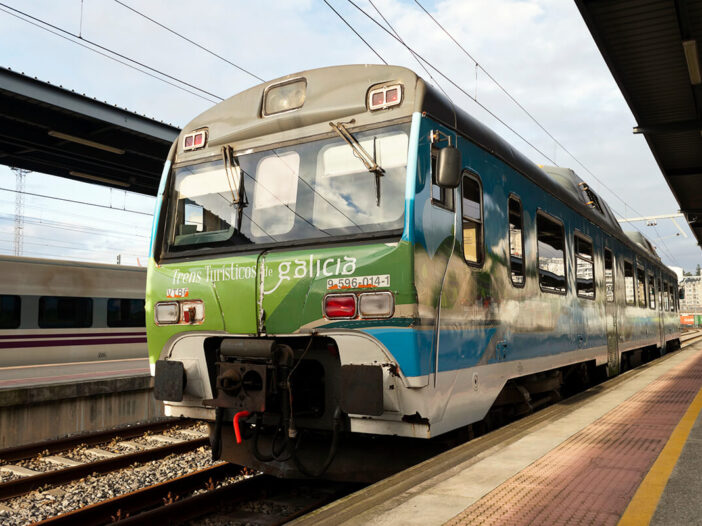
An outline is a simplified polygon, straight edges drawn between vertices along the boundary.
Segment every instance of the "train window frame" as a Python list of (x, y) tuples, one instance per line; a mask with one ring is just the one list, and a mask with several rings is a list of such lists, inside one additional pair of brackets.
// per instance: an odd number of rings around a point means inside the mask
[[(525, 287), (526, 281), (525, 265), (524, 216), (523, 206), (520, 197), (513, 193), (508, 196), (507, 214), (508, 230), (508, 250), (509, 248), (508, 264), (510, 275), (510, 279), (513, 286), (517, 288), (521, 288)], [(511, 211), (510, 204), (513, 202), (519, 206), (519, 216), (520, 224), (519, 228), (520, 234), (520, 238), (521, 256), (515, 256), (512, 251), (512, 231)], [(513, 265), (513, 258), (521, 260), (521, 274), (516, 274)], [(521, 277), (521, 282), (515, 281), (515, 277)]]
[(635, 266), (636, 271), (635, 275), (636, 293), (639, 308), (646, 308), (648, 303), (647, 299), (648, 297), (646, 291), (646, 277), (645, 268), (637, 262)]
[[(0, 294), (0, 306), (2, 306), (0, 318), (0, 330), (16, 329), (20, 327), (21, 321), (21, 315), (22, 299), (20, 295), (6, 294)], [(5, 300), (8, 299), (14, 303), (10, 308), (10, 316), (6, 316), (8, 309), (5, 305)]]
[(647, 295), (648, 301), (648, 307), (652, 310), (656, 310), (656, 299), (655, 280), (655, 276), (650, 270), (647, 274), (648, 280), (647, 279), (648, 297)]
[[(603, 257), (605, 292), (605, 301), (612, 304), (615, 300), (615, 274), (616, 264), (613, 251), (606, 247), (605, 246)], [(609, 269), (607, 264), (608, 260), (609, 255)]]
[(659, 274), (659, 276), (657, 276), (657, 288), (658, 310), (661, 311), (663, 310), (663, 288), (662, 279)]
[[(535, 226), (536, 232), (537, 258), (536, 256), (539, 284), (540, 290), (546, 293), (566, 296), (568, 292), (568, 275), (566, 262), (568, 257), (567, 252), (565, 229), (564, 222), (556, 217), (546, 212), (541, 209), (537, 209)], [(554, 224), (560, 228), (563, 251), (563, 290), (558, 290), (554, 288), (544, 287), (542, 276), (542, 270), (540, 258), (540, 252), (539, 248), (540, 242), (539, 217)]]
[[(40, 296), (39, 301), (37, 315), (37, 321), (39, 328), (50, 328), (54, 329), (67, 328), (87, 328), (92, 327), (94, 314), (93, 310), (94, 306), (93, 298), (88, 297), (60, 296)], [(56, 323), (52, 322), (46, 318), (46, 302), (48, 299), (82, 301), (86, 302), (86, 311), (90, 314), (85, 318), (79, 323)], [(57, 310), (60, 310), (59, 306), (57, 304)]]
[[(470, 266), (479, 267), (483, 266), (485, 255), (484, 222), (484, 198), (482, 182), (478, 174), (469, 170), (463, 170), (461, 175), (460, 194), (461, 218), (461, 244), (464, 261)], [(467, 179), (477, 183), (477, 187), (480, 201), (479, 206), (479, 218), (470, 217), (465, 216), (463, 190), (464, 192), (464, 183)], [(466, 223), (473, 223), (477, 225), (476, 232), (478, 238), (475, 243), (477, 255), (477, 259), (475, 261), (466, 257), (466, 245), (465, 241)]]
[[(106, 322), (108, 327), (115, 328), (126, 328), (145, 327), (146, 321), (146, 317), (144, 309), (145, 305), (145, 300), (138, 298), (107, 298), (106, 309)], [(116, 321), (111, 315), (111, 303), (120, 302), (117, 310), (122, 314), (124, 309), (122, 302), (138, 302), (140, 301), (142, 305), (142, 311), (144, 311), (144, 316), (140, 324), (134, 325), (132, 322), (133, 317), (126, 320), (126, 321), (122, 318)]]
[[(436, 184), (438, 152), (438, 148), (432, 145), (431, 150), (431, 161), (430, 165), (431, 177), (430, 193), (432, 205), (436, 206), (442, 209), (453, 212), (456, 208), (454, 189), (441, 187)], [(438, 197), (435, 197), (435, 191), (438, 192)]]
[[(594, 255), (594, 248), (592, 239), (581, 232), (576, 230), (573, 235), (573, 242), (575, 266), (576, 288), (576, 295), (581, 298), (595, 301), (596, 297)], [(589, 265), (592, 270), (592, 295), (581, 292), (581, 288), (578, 283), (579, 265), (581, 261), (586, 265)], [(590, 260), (588, 261), (586, 257), (581, 256), (580, 245), (582, 243), (589, 244), (590, 254)]]
[[(637, 306), (636, 294), (637, 290), (636, 283), (636, 278), (635, 265), (633, 261), (628, 259), (624, 258), (624, 274), (625, 296), (625, 304), (629, 306)], [(629, 290), (627, 287), (627, 278), (631, 278), (631, 298), (629, 295)], [(631, 271), (631, 275), (627, 277), (627, 268)]]

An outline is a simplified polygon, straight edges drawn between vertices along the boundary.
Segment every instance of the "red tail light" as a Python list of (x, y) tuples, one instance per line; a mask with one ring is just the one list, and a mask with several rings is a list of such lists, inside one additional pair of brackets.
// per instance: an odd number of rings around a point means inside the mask
[(327, 318), (332, 319), (346, 318), (347, 319), (356, 317), (356, 297), (352, 294), (332, 294), (325, 297), (324, 302), (324, 313)]

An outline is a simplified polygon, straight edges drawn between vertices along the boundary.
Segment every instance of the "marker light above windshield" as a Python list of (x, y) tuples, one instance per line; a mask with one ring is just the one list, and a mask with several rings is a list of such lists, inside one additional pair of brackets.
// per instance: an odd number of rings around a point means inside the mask
[(264, 92), (263, 115), (268, 116), (294, 110), (302, 107), (305, 101), (306, 93), (306, 80), (304, 79), (296, 79), (268, 87)]
[(391, 85), (371, 90), (368, 96), (368, 106), (370, 110), (377, 110), (399, 105), (402, 101), (402, 85), (398, 84), (394, 85)]
[(202, 148), (206, 145), (207, 139), (207, 130), (200, 130), (195, 132), (191, 133), (185, 135), (183, 139), (183, 150), (188, 151), (197, 149)]

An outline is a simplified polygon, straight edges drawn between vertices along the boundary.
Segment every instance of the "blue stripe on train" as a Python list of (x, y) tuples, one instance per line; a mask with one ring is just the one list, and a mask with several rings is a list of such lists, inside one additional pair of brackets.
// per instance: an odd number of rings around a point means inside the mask
[[(568, 334), (560, 331), (548, 336), (541, 332), (512, 335), (504, 346), (502, 341), (492, 341), (497, 331), (497, 327), (488, 327), (463, 330), (445, 330), (441, 332), (439, 366), (439, 372), (468, 368), (478, 365), (488, 349), (500, 343), (497, 352), (484, 363), (494, 363), (500, 361), (523, 360), (543, 356), (551, 356), (580, 348), (584, 349), (606, 345), (606, 336), (591, 334), (581, 342), (577, 342)], [(432, 353), (433, 330), (429, 329), (423, 330), (387, 327), (374, 329), (363, 329), (363, 331), (380, 341), (393, 355), (404, 375), (409, 377), (426, 375), (435, 372)]]

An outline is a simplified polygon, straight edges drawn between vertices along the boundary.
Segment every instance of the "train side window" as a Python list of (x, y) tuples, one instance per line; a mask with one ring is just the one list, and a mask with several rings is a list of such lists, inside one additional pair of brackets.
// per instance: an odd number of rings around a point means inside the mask
[(40, 328), (85, 328), (92, 326), (92, 298), (72, 297), (56, 297), (42, 296), (39, 300), (39, 304), (38, 323)]
[(474, 175), (464, 174), (462, 180), (461, 190), (462, 200), (462, 213), (463, 251), (465, 260), (469, 263), (480, 265), (483, 260), (483, 230), (482, 207), (482, 189), (479, 181)]
[(614, 278), (614, 260), (612, 252), (608, 249), (604, 249), (604, 266), (605, 282), (606, 302), (614, 302), (615, 297)]
[(636, 301), (635, 294), (635, 290), (634, 269), (633, 264), (629, 261), (624, 260), (625, 296), (627, 305), (635, 305)]
[(145, 317), (144, 300), (140, 299), (124, 299), (110, 298), (107, 302), (107, 323), (108, 327), (145, 327)]
[(576, 273), (576, 291), (578, 296), (588, 299), (595, 299), (594, 276), (593, 247), (592, 242), (576, 234), (574, 238)]
[(666, 312), (669, 311), (670, 299), (670, 292), (669, 285), (665, 280), (662, 285), (663, 289), (662, 288), (663, 300), (663, 304), (661, 308)]
[(441, 187), (436, 184), (437, 164), (437, 151), (432, 148), (431, 163), (431, 170), (432, 178), (431, 193), (432, 203), (443, 208), (450, 210), (454, 210), (454, 194), (453, 189), (449, 189)]
[(16, 295), (0, 295), (0, 329), (17, 329), (20, 325), (21, 301), (20, 296)]
[[(675, 312), (675, 301), (678, 296), (677, 293), (677, 289), (675, 285), (671, 283), (670, 288), (670, 312)], [(672, 283), (678, 283), (676, 282), (678, 281), (674, 282)]]
[(655, 283), (655, 279), (653, 275), (649, 273), (648, 278), (649, 305), (649, 309), (656, 309), (656, 298)]
[(671, 288), (671, 295), (672, 302), (671, 311), (674, 312), (679, 312), (679, 294), (678, 290), (677, 279), (674, 284)]
[(510, 268), (512, 285), (520, 287), (524, 286), (525, 281), (524, 264), (523, 253), (524, 255), (523, 230), (523, 218), (521, 202), (515, 196), (510, 196), (508, 202), (509, 229)]
[(662, 310), (664, 301), (663, 298), (664, 293), (663, 291), (662, 282), (660, 278), (659, 277), (657, 281), (658, 301), (658, 310)]
[(647, 303), (645, 287), (645, 273), (643, 268), (637, 265), (637, 289), (638, 305), (645, 308)]
[(539, 282), (542, 289), (546, 292), (562, 294), (566, 294), (565, 239), (563, 225), (539, 212), (537, 216), (537, 242), (539, 273)]

